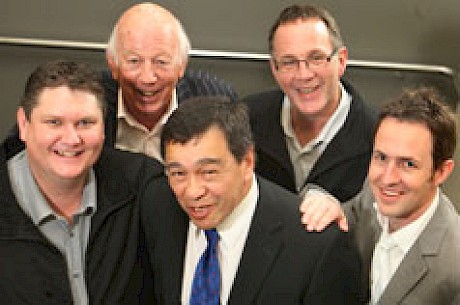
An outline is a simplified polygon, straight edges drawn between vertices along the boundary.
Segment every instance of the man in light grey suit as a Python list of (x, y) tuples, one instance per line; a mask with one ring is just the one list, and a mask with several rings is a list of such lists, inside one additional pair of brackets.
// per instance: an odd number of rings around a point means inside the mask
[(353, 199), (344, 205), (344, 215), (338, 204), (332, 204), (331, 196), (313, 195), (302, 206), (304, 224), (308, 224), (309, 229), (321, 230), (324, 225), (335, 218), (341, 225), (347, 218), (364, 263), (363, 280), (370, 289), (370, 303), (375, 304), (460, 304), (460, 218), (449, 199), (443, 194), (439, 187), (448, 177), (454, 167), (453, 156), (457, 136), (453, 116), (439, 101), (439, 97), (430, 89), (418, 89), (404, 92), (399, 98), (385, 106), (381, 112), (374, 139), (374, 146), (367, 180), (361, 192)]

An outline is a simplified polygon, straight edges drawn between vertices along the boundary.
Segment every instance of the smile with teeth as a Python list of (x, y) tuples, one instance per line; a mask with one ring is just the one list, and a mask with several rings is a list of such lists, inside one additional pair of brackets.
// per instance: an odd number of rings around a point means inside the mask
[(386, 190), (382, 189), (381, 192), (383, 195), (388, 196), (398, 196), (403, 194), (403, 192), (401, 191), (390, 190)]
[(157, 92), (158, 94), (158, 90), (152, 91), (142, 90), (138, 89), (138, 91), (141, 95), (146, 96), (152, 96), (156, 94)]
[(318, 89), (319, 86), (315, 86), (313, 87), (304, 87), (296, 89), (299, 91), (299, 92), (304, 94), (308, 94)]
[(74, 157), (81, 154), (81, 151), (69, 151), (55, 150), (55, 153), (60, 156), (65, 157)]

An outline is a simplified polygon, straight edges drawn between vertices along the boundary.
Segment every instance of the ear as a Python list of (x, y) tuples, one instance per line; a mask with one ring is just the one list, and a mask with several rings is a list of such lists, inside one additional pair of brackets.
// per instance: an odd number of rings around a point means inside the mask
[(434, 175), (434, 181), (437, 186), (438, 186), (445, 182), (453, 170), (454, 166), (454, 162), (452, 159), (448, 159), (443, 162), (439, 167), (439, 168), (435, 170)]
[(270, 58), (269, 61), (271, 70), (273, 75), (277, 75), (278, 70), (277, 70), (275, 62), (273, 58)]
[(109, 68), (111, 71), (112, 76), (114, 80), (118, 80), (119, 73), (118, 69), (118, 65), (113, 55), (108, 52), (106, 52), (106, 57)]
[(337, 51), (338, 63), (338, 73), (339, 77), (342, 77), (345, 72), (348, 59), (348, 51), (346, 47), (342, 47)]
[(254, 173), (255, 165), (255, 153), (254, 146), (250, 146), (252, 147), (249, 147), (242, 160), (241, 159), (241, 164), (244, 169), (244, 174), (246, 179), (252, 179)]
[(183, 59), (179, 67), (179, 79), (180, 79), (184, 76), (187, 64), (188, 64), (188, 57), (184, 58), (186, 59)]
[(27, 127), (29, 123), (28, 119), (27, 119), (23, 108), (21, 106), (17, 111), (17, 124), (18, 126), (20, 139), (25, 142), (27, 137)]

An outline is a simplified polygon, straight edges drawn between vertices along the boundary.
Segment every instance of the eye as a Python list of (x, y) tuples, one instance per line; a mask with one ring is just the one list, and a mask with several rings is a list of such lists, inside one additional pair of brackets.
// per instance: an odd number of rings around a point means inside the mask
[(216, 178), (219, 174), (220, 173), (219, 169), (218, 169), (214, 167), (209, 167), (211, 168), (204, 168), (199, 171), (200, 176), (205, 180), (212, 180)]
[(52, 118), (54, 119), (49, 119), (45, 120), (45, 124), (47, 125), (54, 126), (59, 126), (63, 123), (58, 119), (56, 119)]
[(161, 68), (169, 68), (171, 65), (171, 60), (164, 58), (156, 58), (158, 59), (154, 59), (153, 63), (156, 67)]
[(416, 162), (415, 162), (412, 160), (405, 160), (403, 161), (402, 162), (403, 166), (406, 168), (417, 168), (417, 166)]
[(77, 126), (78, 127), (86, 128), (95, 124), (96, 122), (96, 120), (92, 119), (82, 119), (78, 121)]
[(131, 69), (133, 68), (137, 68), (141, 63), (141, 62), (140, 58), (136, 57), (129, 57), (125, 59), (124, 59), (123, 63), (124, 61), (125, 66)]
[(297, 66), (297, 60), (292, 58), (287, 58), (285, 59), (281, 59), (279, 63), (281, 67), (288, 68), (293, 68)]
[(375, 152), (372, 154), (372, 158), (374, 161), (381, 162), (385, 161), (387, 159), (386, 155), (380, 152)]
[(314, 65), (318, 65), (324, 63), (326, 61), (327, 57), (325, 54), (321, 53), (315, 53), (311, 55), (310, 55), (308, 59), (308, 62)]

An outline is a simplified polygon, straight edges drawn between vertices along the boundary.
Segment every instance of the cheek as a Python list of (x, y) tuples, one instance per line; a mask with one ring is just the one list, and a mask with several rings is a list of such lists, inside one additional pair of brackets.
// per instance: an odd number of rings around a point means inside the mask
[(118, 82), (122, 85), (131, 85), (136, 82), (137, 77), (137, 73), (135, 72), (129, 71), (125, 71), (121, 69), (120, 69), (118, 77)]
[(291, 81), (291, 77), (289, 77), (285, 75), (281, 75), (277, 73), (278, 74), (274, 74), (274, 76), (277, 82), (281, 88), (285, 91), (286, 91), (285, 88), (287, 88), (289, 85)]

